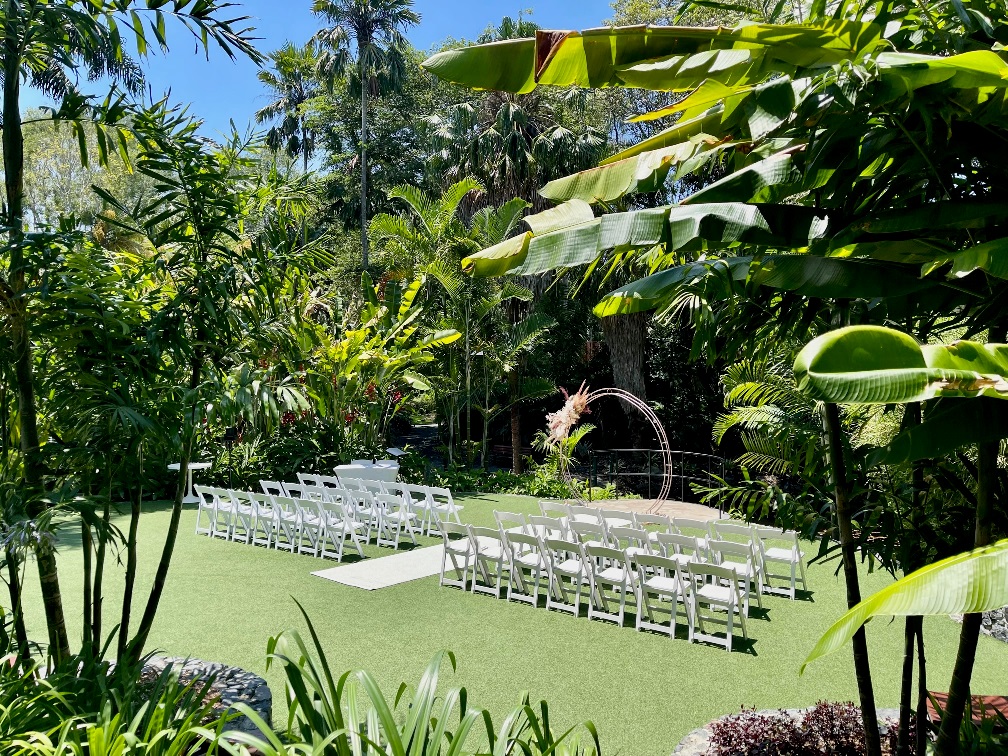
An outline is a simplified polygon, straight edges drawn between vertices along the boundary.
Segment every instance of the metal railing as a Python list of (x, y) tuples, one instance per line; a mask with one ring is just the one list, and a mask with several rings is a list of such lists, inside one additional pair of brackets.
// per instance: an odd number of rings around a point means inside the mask
[(692, 492), (691, 484), (696, 483), (703, 486), (717, 485), (716, 476), (724, 480), (732, 463), (716, 455), (678, 450), (671, 451), (671, 464), (668, 470), (663, 469), (662, 459), (663, 451), (659, 449), (633, 448), (616, 448), (612, 449), (593, 449), (589, 452), (588, 469), (592, 486), (598, 486), (600, 481), (614, 484), (618, 495), (622, 483), (626, 485), (621, 489), (652, 498), (662, 487), (663, 477), (667, 475), (672, 481), (670, 497), (678, 496), (678, 501), (691, 501), (697, 498)]

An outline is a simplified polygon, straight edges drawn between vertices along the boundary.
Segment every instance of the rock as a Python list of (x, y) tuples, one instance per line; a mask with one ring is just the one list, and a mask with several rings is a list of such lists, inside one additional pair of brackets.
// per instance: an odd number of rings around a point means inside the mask
[[(210, 692), (220, 697), (220, 709), (231, 711), (236, 703), (246, 704), (267, 723), (272, 723), (272, 694), (265, 680), (257, 675), (236, 667), (191, 658), (154, 656), (144, 667), (144, 673), (158, 675), (169, 665), (178, 672), (181, 683), (187, 684), (193, 680), (215, 678)], [(228, 722), (227, 729), (242, 732), (261, 737), (263, 735), (247, 716), (242, 715)]]
[[(984, 613), (981, 628), (981, 632), (998, 640), (1008, 643), (1008, 607), (1003, 608)], [(952, 615), (957, 622), (961, 622), (963, 616), (959, 615)]]

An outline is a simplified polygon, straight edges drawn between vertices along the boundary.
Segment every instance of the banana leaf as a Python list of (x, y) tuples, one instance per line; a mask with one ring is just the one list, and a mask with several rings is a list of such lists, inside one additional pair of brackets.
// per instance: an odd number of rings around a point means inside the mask
[(922, 345), (910, 336), (892, 329), (876, 326), (851, 326), (827, 333), (813, 340), (799, 354), (793, 366), (798, 389), (814, 399), (833, 403), (884, 404), (919, 402), (941, 397), (975, 398), (979, 395), (1008, 400), (1008, 345), (962, 341), (949, 345)]
[(866, 622), (876, 616), (942, 615), (976, 613), (997, 609), (1008, 604), (1008, 540), (1003, 540), (993, 545), (945, 559), (923, 568), (893, 583), (857, 605), (841, 617), (819, 640), (800, 668), (802, 673), (808, 664), (847, 645), (857, 630)]
[(924, 459), (937, 459), (948, 455), (962, 447), (994, 442), (1008, 437), (1008, 403), (982, 398), (977, 400), (955, 399), (942, 399), (934, 410), (929, 410), (922, 423), (902, 430), (888, 445), (876, 449), (867, 455), (868, 466), (905, 464)]

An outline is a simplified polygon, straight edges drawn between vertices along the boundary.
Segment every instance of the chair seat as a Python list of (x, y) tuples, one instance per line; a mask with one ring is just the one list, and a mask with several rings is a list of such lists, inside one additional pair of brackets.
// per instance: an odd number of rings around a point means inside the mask
[(501, 559), (504, 554), (501, 543), (495, 540), (479, 537), (477, 541), (480, 556), (492, 559)]
[(625, 549), (626, 556), (631, 559), (635, 556), (644, 554), (645, 555), (652, 553), (649, 549), (640, 547), (629, 547)]
[[(781, 547), (772, 547), (765, 549), (765, 553), (766, 559), (770, 559), (775, 561), (790, 562), (795, 561), (795, 550)], [(803, 557), (804, 553), (800, 553), (799, 557)]]
[(538, 570), (546, 570), (546, 565), (544, 559), (540, 554), (530, 552), (515, 557), (515, 561), (527, 568)]
[(608, 527), (621, 527), (619, 528), (628, 527), (632, 527), (633, 523), (631, 519), (615, 518), (606, 518), (605, 521)]
[(473, 549), (471, 543), (467, 540), (450, 541), (451, 547), (446, 549), (446, 553), (452, 553), (461, 556), (469, 556), (473, 555)]
[(669, 594), (675, 593), (676, 594), (680, 593), (680, 588), (678, 579), (674, 577), (654, 576), (647, 579), (644, 583), (645, 587), (654, 591)]
[(596, 578), (611, 583), (621, 583), (628, 582), (628, 576), (626, 571), (620, 567), (609, 567), (596, 573)]
[(746, 563), (723, 561), (720, 565), (726, 568), (734, 570), (740, 578), (746, 578), (751, 577), (752, 570), (752, 566)]
[(583, 575), (584, 571), (584, 564), (580, 559), (574, 558), (569, 558), (561, 562), (554, 564), (553, 568), (554, 572), (562, 574), (569, 577), (579, 577)]
[(717, 604), (726, 605), (732, 600), (733, 595), (733, 589), (727, 586), (723, 586), (711, 584), (705, 584), (695, 590), (695, 596), (699, 599), (712, 601)]
[(573, 515), (570, 519), (574, 522), (581, 522), (585, 523), (598, 524), (598, 518), (590, 515), (579, 514)]

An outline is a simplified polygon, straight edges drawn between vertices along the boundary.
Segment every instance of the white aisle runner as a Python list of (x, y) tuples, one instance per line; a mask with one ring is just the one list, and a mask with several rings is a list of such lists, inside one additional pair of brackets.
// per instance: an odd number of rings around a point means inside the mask
[(443, 544), (396, 553), (385, 557), (364, 559), (358, 562), (313, 572), (312, 575), (343, 584), (368, 590), (375, 590), (439, 574), (442, 564)]

